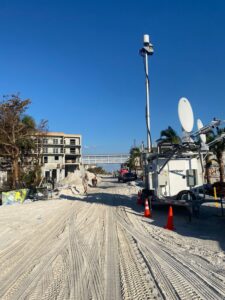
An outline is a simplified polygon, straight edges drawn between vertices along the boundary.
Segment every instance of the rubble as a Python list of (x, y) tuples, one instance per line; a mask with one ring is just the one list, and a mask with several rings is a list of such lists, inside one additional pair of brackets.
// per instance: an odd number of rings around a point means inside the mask
[[(83, 198), (84, 192), (84, 191), (83, 179), (85, 175), (86, 173), (88, 177), (88, 186), (91, 187), (92, 185), (92, 180), (95, 176), (96, 175), (83, 169), (79, 170), (75, 170), (75, 172), (71, 173), (69, 173), (67, 177), (66, 177), (57, 184), (57, 188), (54, 190), (53, 194), (53, 198), (66, 198), (70, 197), (79, 198)], [(101, 181), (101, 177), (97, 175), (97, 180), (99, 184)]]

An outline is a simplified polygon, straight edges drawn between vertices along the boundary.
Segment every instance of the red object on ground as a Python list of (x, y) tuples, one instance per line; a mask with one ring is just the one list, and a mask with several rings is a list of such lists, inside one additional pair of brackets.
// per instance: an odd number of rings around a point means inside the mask
[(145, 207), (144, 216), (147, 217), (151, 217), (151, 213), (149, 208), (148, 199), (146, 199), (145, 202)]
[(173, 209), (171, 205), (169, 208), (169, 210), (167, 224), (167, 225), (163, 227), (166, 229), (171, 230), (175, 230), (174, 224), (173, 221)]

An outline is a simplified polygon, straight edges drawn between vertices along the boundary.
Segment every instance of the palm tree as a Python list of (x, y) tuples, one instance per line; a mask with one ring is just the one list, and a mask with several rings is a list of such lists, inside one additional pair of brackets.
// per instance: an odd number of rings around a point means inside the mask
[(130, 171), (133, 170), (137, 171), (137, 166), (140, 165), (140, 161), (141, 153), (140, 149), (137, 147), (133, 147), (132, 149), (131, 147), (130, 153), (130, 157), (127, 163), (128, 167), (129, 167)]
[(208, 184), (212, 183), (211, 182), (211, 178), (210, 173), (209, 171), (214, 162), (218, 163), (217, 160), (218, 159), (215, 159), (212, 155), (212, 153), (208, 153), (205, 158), (205, 177)]
[[(216, 156), (216, 160), (219, 166), (220, 180), (220, 182), (224, 182), (224, 169), (223, 154), (225, 150), (225, 141), (223, 138), (223, 140), (216, 143), (211, 146), (210, 149), (215, 155)], [(218, 129), (216, 135), (214, 132), (210, 132), (210, 133), (207, 137), (208, 142), (212, 141), (219, 137), (221, 134), (225, 132), (225, 128), (221, 129)]]
[(177, 134), (175, 130), (170, 126), (168, 126), (168, 128), (164, 130), (162, 130), (160, 134), (161, 138), (163, 138), (164, 141), (167, 142), (174, 144), (180, 144), (181, 140), (179, 136)]

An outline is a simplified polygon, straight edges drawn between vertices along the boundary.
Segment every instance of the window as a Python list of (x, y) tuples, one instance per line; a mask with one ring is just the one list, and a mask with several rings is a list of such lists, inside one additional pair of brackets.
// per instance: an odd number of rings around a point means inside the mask
[(61, 137), (60, 142), (60, 144), (63, 144), (63, 139)]
[(70, 148), (70, 152), (71, 154), (75, 154), (75, 148)]
[(48, 139), (46, 138), (43, 139), (43, 144), (48, 144)]
[(44, 163), (48, 163), (48, 157), (45, 156), (44, 159)]
[(59, 156), (55, 156), (55, 160), (59, 160)]
[(58, 153), (58, 148), (53, 148), (53, 153)]
[(58, 139), (53, 139), (53, 144), (58, 144)]
[(48, 153), (48, 148), (46, 147), (43, 148), (43, 153)]
[(63, 153), (63, 147), (60, 148), (60, 153)]
[(50, 178), (50, 172), (49, 171), (45, 171), (45, 178), (48, 179)]
[(76, 140), (74, 139), (70, 139), (70, 145), (75, 145), (76, 144)]

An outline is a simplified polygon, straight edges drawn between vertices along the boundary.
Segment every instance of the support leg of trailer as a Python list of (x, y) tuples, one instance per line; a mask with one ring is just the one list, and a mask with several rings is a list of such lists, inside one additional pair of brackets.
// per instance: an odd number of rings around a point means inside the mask
[(150, 211), (152, 211), (152, 196), (148, 196), (148, 200)]
[(190, 206), (187, 206), (188, 215), (189, 219), (188, 217), (190, 223), (192, 220), (192, 213), (193, 215), (192, 205), (188, 205)]
[(200, 203), (197, 201), (193, 201), (192, 204), (192, 212), (195, 217), (199, 217), (200, 213)]

